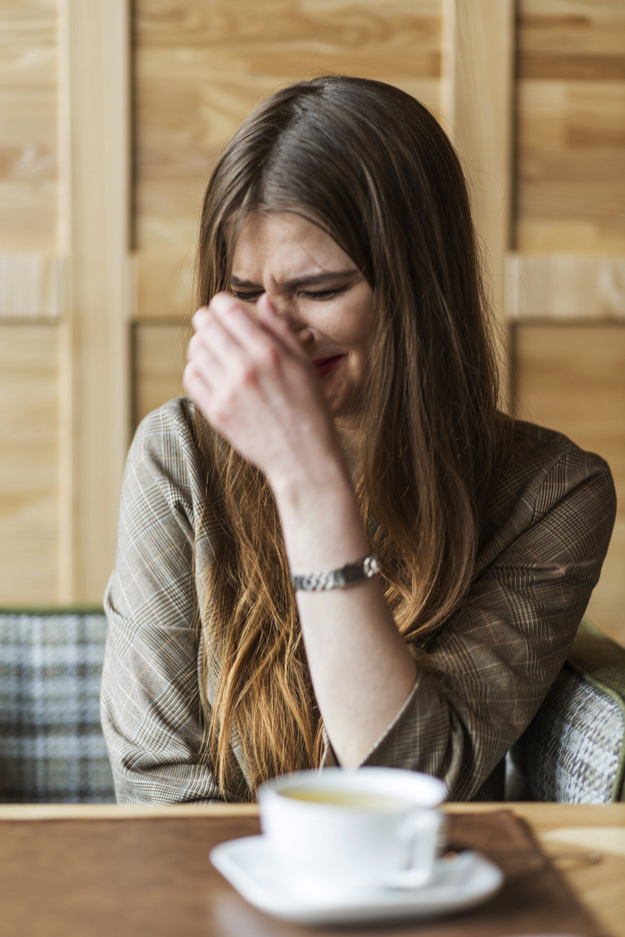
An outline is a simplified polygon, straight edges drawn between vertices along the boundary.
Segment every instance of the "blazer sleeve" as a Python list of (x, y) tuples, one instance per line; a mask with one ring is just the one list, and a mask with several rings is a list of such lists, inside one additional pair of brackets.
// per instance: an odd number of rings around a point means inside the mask
[(139, 804), (221, 800), (202, 743), (201, 704), (199, 690), (199, 615), (194, 573), (194, 531), (204, 487), (186, 402), (178, 399), (151, 414), (141, 423), (129, 452), (122, 491), (116, 563), (104, 597), (108, 626), (101, 695), (101, 716), (119, 802)]
[(435, 774), (446, 781), (452, 800), (471, 800), (530, 722), (561, 669), (600, 572), (614, 523), (616, 499), (612, 479), (606, 462), (565, 440), (566, 446), (558, 445), (560, 456), (530, 471), (515, 470), (514, 497), (505, 501), (500, 512), (503, 521), (484, 548), (466, 600), (441, 630), (433, 646), (422, 658), (423, 664), (412, 692), (398, 715), (365, 759), (364, 764), (396, 766)]

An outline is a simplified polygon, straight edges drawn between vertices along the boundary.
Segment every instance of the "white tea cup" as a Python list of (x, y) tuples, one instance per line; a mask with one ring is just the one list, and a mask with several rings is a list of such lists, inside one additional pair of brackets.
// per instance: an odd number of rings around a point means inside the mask
[(411, 888), (423, 885), (430, 879), (443, 837), (444, 816), (436, 807), (446, 798), (446, 785), (437, 778), (407, 770), (371, 767), (352, 770), (336, 768), (290, 774), (267, 781), (258, 790), (262, 830), (273, 853), (290, 873), (340, 890), (376, 887)]

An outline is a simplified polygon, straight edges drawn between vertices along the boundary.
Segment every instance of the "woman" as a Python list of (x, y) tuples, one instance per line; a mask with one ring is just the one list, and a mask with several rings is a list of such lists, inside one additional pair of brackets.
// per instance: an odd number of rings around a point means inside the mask
[(142, 422), (129, 455), (122, 500), (117, 564), (105, 597), (110, 626), (103, 682), (103, 723), (121, 802), (253, 799), (258, 783), (272, 775), (317, 765), (391, 765), (442, 776), (456, 800), (498, 796), (504, 754), (528, 724), (560, 669), (600, 571), (615, 515), (614, 491), (607, 465), (554, 432), (509, 420), (497, 411), (497, 385), (466, 188), (456, 155), (438, 124), (414, 98), (379, 82), (332, 76), (298, 84), (275, 94), (243, 124), (214, 170), (204, 200), (198, 258), (200, 304), (183, 383), (190, 397), (172, 401)]

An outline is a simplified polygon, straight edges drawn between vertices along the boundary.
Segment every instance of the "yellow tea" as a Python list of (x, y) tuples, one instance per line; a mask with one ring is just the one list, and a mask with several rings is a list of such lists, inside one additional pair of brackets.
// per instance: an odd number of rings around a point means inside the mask
[(346, 790), (318, 787), (294, 787), (279, 791), (280, 795), (291, 799), (319, 803), (366, 812), (396, 812), (408, 810), (414, 805), (410, 801), (397, 797), (380, 793), (366, 791)]

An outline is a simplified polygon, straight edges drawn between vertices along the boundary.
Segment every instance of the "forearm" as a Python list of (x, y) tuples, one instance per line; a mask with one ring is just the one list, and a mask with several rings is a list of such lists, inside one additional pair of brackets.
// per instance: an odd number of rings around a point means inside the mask
[[(416, 678), (416, 662), (398, 631), (385, 600), (379, 576), (351, 587), (323, 592), (298, 592), (297, 599), (309, 667), (316, 697), (337, 758), (343, 766), (356, 766), (361, 762), (400, 710), (410, 693)], [(307, 468), (308, 477), (279, 488), (276, 495), (289, 562), (293, 571), (304, 573), (335, 569), (366, 556), (370, 549), (350, 479), (340, 461), (329, 459), (316, 472), (311, 464)]]
[[(190, 344), (185, 386), (206, 417), (243, 456), (262, 470), (275, 495), (291, 570), (302, 573), (331, 570), (363, 558), (370, 552), (352, 485), (332, 418), (332, 410), (348, 409), (348, 398), (359, 386), (364, 354), (354, 334), (344, 348), (345, 333), (339, 342), (320, 336), (319, 357), (340, 359), (338, 375), (324, 385), (312, 366), (316, 346), (315, 331), (293, 331), (266, 295), (257, 300), (252, 316), (250, 306), (220, 293), (195, 318), (196, 335)], [(337, 757), (345, 765), (359, 764), (400, 710), (415, 682), (416, 664), (396, 628), (377, 579), (342, 590), (298, 596), (301, 625), (316, 698)], [(358, 323), (372, 302), (371, 290), (359, 274), (352, 285), (356, 296), (353, 309), (341, 291), (340, 309), (348, 305)], [(291, 266), (292, 242), (288, 239), (284, 262)], [(331, 261), (319, 257), (318, 266), (324, 270)], [(328, 316), (332, 304), (325, 303), (323, 316)], [(250, 282), (256, 283), (263, 278), (255, 273)], [(311, 263), (307, 252), (301, 262)], [(354, 424), (357, 437), (361, 428)]]

